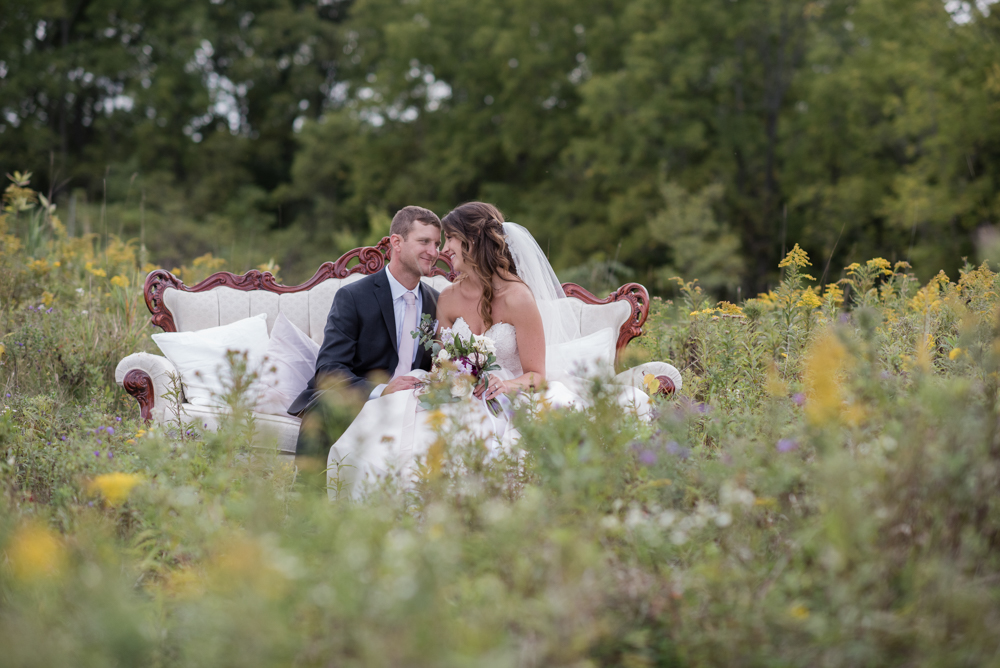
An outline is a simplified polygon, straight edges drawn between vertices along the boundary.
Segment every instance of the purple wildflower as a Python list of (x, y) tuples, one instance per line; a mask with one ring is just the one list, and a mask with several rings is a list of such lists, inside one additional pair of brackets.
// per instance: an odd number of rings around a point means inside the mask
[(95, 451), (93, 452), (94, 456), (99, 458), (101, 454), (100, 451)]
[(804, 393), (798, 392), (793, 395), (792, 399), (794, 403), (798, 406), (802, 406), (805, 401), (805, 397)]
[(683, 459), (687, 459), (690, 454), (690, 450), (681, 446), (675, 441), (671, 441), (665, 446), (668, 453), (675, 455)]
[(122, 418), (121, 417), (117, 417), (114, 419), (118, 422), (121, 422), (122, 420)]
[(67, 439), (67, 437), (65, 436), (61, 436), (60, 439), (62, 441), (66, 441)]
[(112, 427), (109, 426), (105, 428), (109, 436), (112, 435), (114, 435), (115, 431)]
[(658, 458), (655, 452), (649, 449), (645, 449), (639, 454), (638, 458), (639, 462), (647, 466), (655, 464)]
[(10, 393), (6, 393), (6, 398), (11, 398), (11, 394)]
[(97, 443), (100, 444), (102, 444), (102, 440), (101, 439), (97, 439)]
[(110, 459), (108, 460), (113, 459), (113, 452), (109, 450), (107, 453), (107, 458)]
[(793, 439), (781, 439), (776, 443), (776, 448), (778, 452), (785, 453), (798, 449), (799, 445), (798, 442)]

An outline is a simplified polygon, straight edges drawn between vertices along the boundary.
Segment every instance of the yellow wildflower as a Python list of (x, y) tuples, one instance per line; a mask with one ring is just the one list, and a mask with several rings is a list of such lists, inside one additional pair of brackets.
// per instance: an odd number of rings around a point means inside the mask
[(5, 352), (6, 348), (5, 348), (4, 344), (0, 343), (0, 357), (2, 357)]
[(810, 615), (810, 611), (804, 605), (800, 604), (796, 604), (789, 608), (789, 613), (794, 619), (799, 620), (804, 620), (808, 619)]
[(89, 484), (89, 492), (94, 493), (100, 493), (109, 504), (118, 505), (127, 499), (132, 489), (143, 481), (143, 476), (118, 472), (98, 476)]
[(727, 301), (719, 301), (715, 310), (719, 313), (727, 315), (742, 315), (743, 312), (742, 308)]
[(846, 267), (845, 266), (845, 270), (849, 273), (853, 273), (860, 269), (860, 264), (855, 262), (856, 263), (852, 263)]
[(803, 378), (808, 399), (805, 408), (807, 418), (813, 425), (822, 425), (836, 419), (842, 407), (842, 394), (838, 376), (846, 361), (847, 351), (835, 335), (828, 332), (817, 338), (811, 346), (805, 358)]
[(92, 262), (87, 262), (85, 265), (85, 270), (97, 277), (106, 277), (107, 275), (105, 269), (95, 268)]
[(48, 291), (44, 291), (42, 295), (42, 302), (46, 308), (51, 307), (54, 302), (55, 297), (52, 293)]
[(112, 277), (110, 281), (112, 285), (123, 288), (128, 288), (130, 284), (128, 278), (123, 275), (117, 275)]
[(800, 246), (796, 243), (793, 248), (779, 264), (779, 268), (790, 266), (800, 267), (811, 266), (807, 253), (799, 247)]
[(778, 297), (774, 291), (770, 291), (766, 293), (759, 293), (756, 299), (764, 305), (771, 306), (775, 305), (778, 301)]
[(643, 378), (643, 384), (648, 395), (655, 395), (660, 388), (660, 382), (652, 373), (646, 373)]
[(893, 266), (894, 271), (898, 272), (901, 269), (910, 269), (911, 265), (905, 261), (897, 261)]
[(60, 266), (61, 268), (61, 262), (59, 261), (57, 261), (53, 263), (53, 267), (59, 268)]
[(428, 423), (432, 430), (438, 430), (442, 428), (446, 420), (445, 414), (440, 409), (436, 409), (429, 412), (427, 416)]
[(786, 396), (788, 391), (788, 387), (786, 382), (781, 377), (776, 366), (772, 363), (768, 370), (766, 378), (766, 390), (769, 395), (775, 397), (779, 397)]
[(886, 260), (880, 257), (876, 257), (867, 261), (866, 264), (869, 269), (875, 269), (884, 274), (891, 275), (894, 273), (890, 269), (891, 264)]
[(824, 299), (828, 302), (838, 306), (842, 304), (844, 300), (844, 296), (843, 291), (837, 283), (832, 283), (827, 285), (824, 295)]
[(18, 529), (7, 552), (14, 574), (18, 579), (30, 581), (56, 574), (63, 569), (66, 559), (65, 549), (58, 536), (44, 526), (33, 524), (27, 524)]
[(143, 273), (147, 274), (159, 268), (157, 266), (156, 264), (146, 262), (141, 269)]
[(43, 259), (34, 259), (30, 264), (31, 269), (37, 273), (42, 274), (48, 272), (50, 268), (47, 261)]
[(962, 354), (963, 350), (959, 347), (955, 347), (950, 351), (948, 356), (951, 361), (955, 360), (958, 356)]
[(815, 292), (811, 289), (807, 289), (802, 292), (801, 297), (797, 305), (810, 309), (817, 308), (822, 306), (822, 302)]

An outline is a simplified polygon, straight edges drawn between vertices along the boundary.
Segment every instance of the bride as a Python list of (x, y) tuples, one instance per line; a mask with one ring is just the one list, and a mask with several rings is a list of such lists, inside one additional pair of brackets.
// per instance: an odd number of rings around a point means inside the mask
[[(445, 241), (443, 249), (451, 253), (453, 268), (460, 275), (438, 298), (437, 311), (439, 334), (448, 330), (466, 339), (472, 334), (493, 339), (500, 369), (489, 373), (489, 384), (478, 384), (470, 400), (442, 406), (441, 411), (427, 412), (420, 407), (417, 390), (395, 392), (367, 402), (360, 414), (330, 449), (327, 471), (330, 495), (347, 488), (351, 496), (359, 496), (366, 485), (394, 477), (405, 486), (414, 475), (417, 461), (438, 437), (432, 425), (441, 420), (441, 412), (461, 426), (467, 437), (484, 440), (491, 449), (509, 447), (518, 437), (516, 430), (508, 428), (509, 412), (495, 417), (485, 406), (485, 401), (545, 389), (544, 399), (559, 406), (581, 406), (582, 400), (561, 383), (545, 381), (546, 345), (568, 341), (573, 337), (558, 316), (555, 300), (565, 299), (561, 284), (535, 240), (524, 227), (504, 221), (501, 212), (491, 204), (474, 202), (459, 206), (441, 220)], [(648, 403), (646, 396), (636, 389), (626, 400), (629, 404)]]

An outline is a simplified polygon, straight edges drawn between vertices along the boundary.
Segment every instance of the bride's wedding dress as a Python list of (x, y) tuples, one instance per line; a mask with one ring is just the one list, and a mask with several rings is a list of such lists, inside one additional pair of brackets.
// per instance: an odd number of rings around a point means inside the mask
[[(331, 496), (340, 495), (360, 496), (366, 487), (394, 478), (399, 485), (405, 487), (412, 481), (419, 458), (426, 453), (438, 436), (434, 429), (434, 420), (441, 418), (420, 407), (419, 390), (398, 392), (368, 401), (357, 417), (331, 448), (328, 460), (328, 475)], [(445, 404), (440, 409), (450, 424), (460, 424), (463, 440), (482, 440), (493, 454), (514, 444), (520, 436), (509, 424), (507, 414), (492, 416), (483, 400), (471, 396), (455, 403)], [(515, 326), (498, 321), (480, 335), (492, 339), (495, 345), (497, 362), (501, 368), (489, 373), (500, 380), (508, 380), (523, 375), (517, 343)], [(542, 399), (552, 405), (563, 407), (583, 405), (583, 400), (562, 383), (550, 382)], [(459, 317), (451, 330), (467, 340), (473, 333), (464, 319)], [(416, 370), (409, 375), (420, 376), (426, 373)]]

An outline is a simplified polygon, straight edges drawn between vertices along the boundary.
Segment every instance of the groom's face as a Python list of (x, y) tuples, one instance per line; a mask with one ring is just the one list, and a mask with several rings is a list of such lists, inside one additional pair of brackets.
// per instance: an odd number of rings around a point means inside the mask
[(398, 257), (403, 267), (407, 270), (422, 276), (429, 275), (438, 259), (438, 249), (441, 233), (440, 228), (416, 220), (406, 238), (398, 237)]

